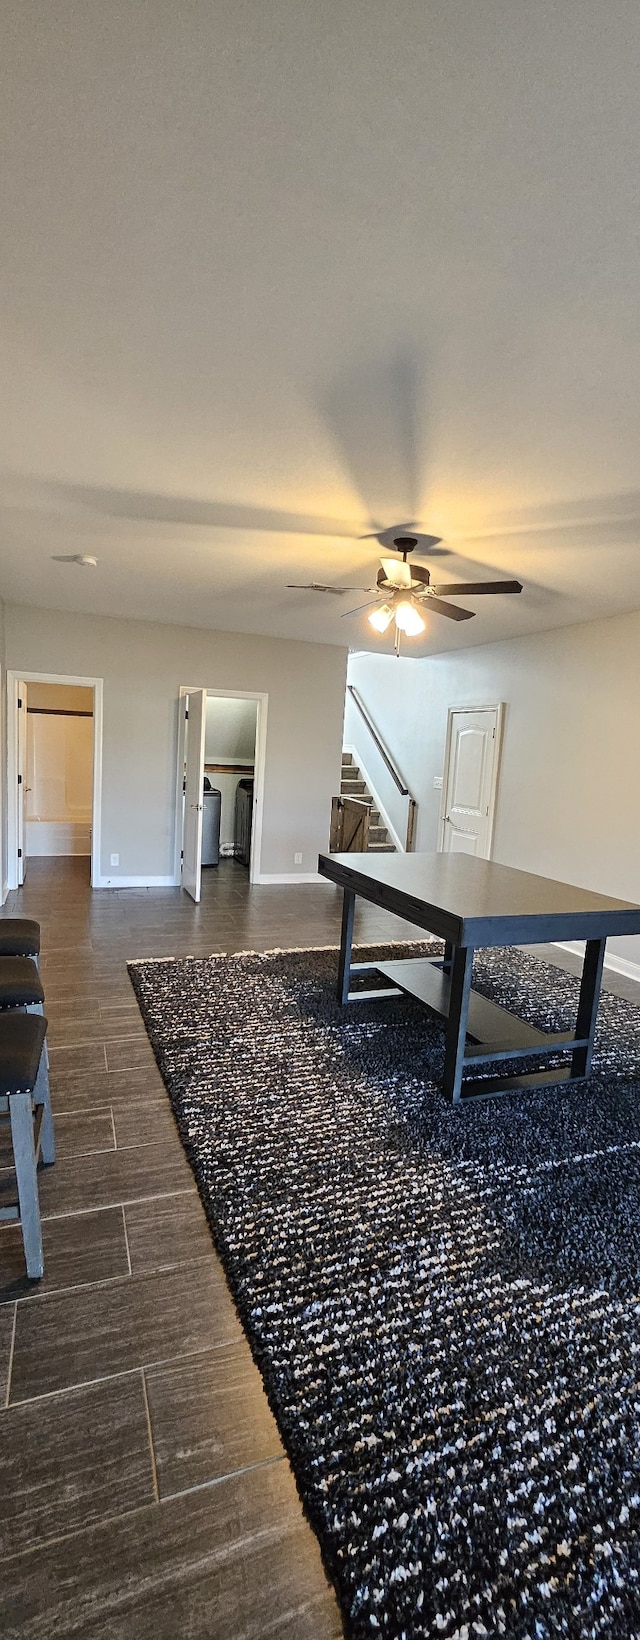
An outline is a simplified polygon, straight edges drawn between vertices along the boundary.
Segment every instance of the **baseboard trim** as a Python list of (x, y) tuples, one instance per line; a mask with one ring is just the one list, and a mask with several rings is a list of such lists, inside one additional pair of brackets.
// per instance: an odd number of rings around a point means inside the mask
[[(614, 953), (606, 952), (604, 966), (612, 971), (640, 983), (640, 963), (635, 963), (628, 959), (618, 956)], [(584, 942), (572, 941), (574, 942), (554, 942), (558, 948), (580, 956), (584, 955)]]
[(94, 879), (92, 886), (97, 889), (104, 888), (114, 889), (137, 888), (153, 888), (180, 887), (180, 879), (173, 876), (101, 876)]
[(255, 884), (264, 886), (282, 884), (321, 884), (328, 881), (318, 873), (260, 873), (252, 880)]

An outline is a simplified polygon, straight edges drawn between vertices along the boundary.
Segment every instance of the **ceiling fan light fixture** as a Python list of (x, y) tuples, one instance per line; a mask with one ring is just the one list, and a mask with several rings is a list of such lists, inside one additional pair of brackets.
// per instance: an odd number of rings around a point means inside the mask
[(396, 588), (408, 590), (411, 586), (412, 575), (409, 564), (397, 558), (382, 558), (381, 562), (387, 581)]
[(417, 636), (426, 629), (426, 624), (422, 617), (411, 600), (407, 599), (401, 599), (395, 605), (395, 618), (396, 626), (407, 636)]
[(373, 610), (368, 619), (373, 628), (380, 633), (384, 633), (392, 621), (394, 614), (392, 607), (387, 604), (383, 604)]

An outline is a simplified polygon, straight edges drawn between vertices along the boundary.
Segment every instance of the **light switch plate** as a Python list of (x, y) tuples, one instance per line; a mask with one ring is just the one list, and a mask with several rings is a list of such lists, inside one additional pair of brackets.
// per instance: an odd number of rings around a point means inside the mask
[(442, 789), (443, 785), (443, 776), (433, 776), (433, 787), (436, 789)]

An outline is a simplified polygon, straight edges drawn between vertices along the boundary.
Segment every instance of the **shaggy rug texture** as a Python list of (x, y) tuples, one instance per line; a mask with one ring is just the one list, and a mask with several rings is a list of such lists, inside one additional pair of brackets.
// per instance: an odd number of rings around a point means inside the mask
[[(560, 1636), (640, 1640), (640, 1012), (613, 996), (602, 996), (594, 1074), (589, 1080), (452, 1109), (439, 1090), (444, 1054), (443, 1025), (410, 999), (337, 1007), (335, 950), (131, 963), (130, 974), (221, 1257), (330, 1575), (335, 1582), (350, 1637), (463, 1640), (499, 1635), (539, 1640)], [(512, 949), (478, 955), (476, 987), (543, 1028), (570, 1029), (575, 1020), (577, 981)]]

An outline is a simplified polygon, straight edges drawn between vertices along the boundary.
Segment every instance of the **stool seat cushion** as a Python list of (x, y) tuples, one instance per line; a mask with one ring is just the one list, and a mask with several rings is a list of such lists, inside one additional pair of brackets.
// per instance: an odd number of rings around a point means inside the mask
[(35, 1085), (47, 1028), (47, 1022), (42, 1015), (17, 1013), (0, 1015), (0, 1097), (18, 1092), (32, 1092)]
[(44, 991), (37, 966), (32, 958), (0, 956), (0, 1009), (12, 1008), (32, 1004), (44, 1004)]
[(38, 955), (40, 951), (40, 924), (35, 920), (24, 918), (0, 918), (0, 956), (21, 956), (26, 957)]

